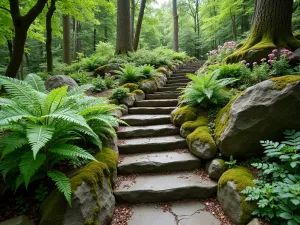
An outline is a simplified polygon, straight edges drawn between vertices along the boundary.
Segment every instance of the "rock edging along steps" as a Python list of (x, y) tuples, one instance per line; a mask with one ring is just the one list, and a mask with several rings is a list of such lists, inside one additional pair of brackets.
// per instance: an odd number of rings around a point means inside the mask
[(120, 127), (118, 133), (119, 140), (118, 145), (121, 160), (118, 166), (118, 172), (121, 177), (114, 191), (115, 196), (118, 202), (133, 203), (139, 203), (169, 201), (191, 199), (201, 199), (216, 196), (217, 188), (217, 183), (207, 178), (202, 178), (197, 172), (201, 165), (200, 159), (192, 155), (187, 149), (186, 140), (181, 137), (179, 128), (172, 125), (170, 121), (170, 113), (174, 110), (178, 103), (178, 99), (180, 92), (179, 88), (184, 88), (190, 80), (184, 75), (187, 73), (193, 73), (200, 67), (200, 63), (196, 62), (191, 64), (184, 68), (180, 69), (169, 78), (165, 87), (158, 88), (156, 93), (146, 95), (146, 100), (137, 101), (133, 107), (129, 109), (129, 115), (123, 116), (121, 119), (128, 123), (131, 127)]

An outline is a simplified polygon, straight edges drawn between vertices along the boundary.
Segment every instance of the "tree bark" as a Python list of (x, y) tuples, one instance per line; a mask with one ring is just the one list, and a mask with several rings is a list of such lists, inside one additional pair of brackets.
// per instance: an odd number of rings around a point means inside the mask
[(97, 40), (96, 42), (97, 38), (97, 32), (96, 28), (94, 28), (93, 37), (93, 48), (95, 52), (96, 50)]
[(118, 0), (117, 21), (117, 34), (116, 45), (116, 49), (115, 53), (118, 54), (128, 54), (128, 52), (133, 51), (132, 40), (132, 38), (130, 26), (130, 0)]
[(236, 16), (230, 13), (230, 15), (232, 23), (232, 31), (233, 41), (237, 41), (237, 37), (236, 22)]
[(53, 71), (53, 63), (52, 44), (52, 18), (56, 8), (55, 3), (56, 5), (56, 0), (51, 0), (50, 6), (48, 9), (46, 16), (46, 45), (47, 63), (47, 72), (52, 73)]
[(174, 32), (173, 37), (173, 46), (174, 44), (173, 48), (175, 52), (178, 52), (179, 51), (178, 36), (178, 21), (177, 4), (177, 0), (173, 0), (173, 22), (174, 27), (173, 32)]
[(70, 40), (70, 17), (68, 15), (64, 15), (63, 18), (63, 62), (67, 64), (71, 64), (71, 57)]
[(134, 38), (134, 49), (135, 51), (139, 48), (138, 47), (140, 36), (142, 25), (144, 14), (145, 9), (146, 5), (146, 0), (142, 0), (141, 3), (141, 5), (138, 19), (137, 23), (136, 30)]
[(287, 48), (291, 50), (295, 50), (300, 47), (300, 41), (295, 38), (292, 32), (292, 20), (293, 4), (293, 0), (255, 0), (255, 7), (250, 37), (246, 43), (236, 52), (227, 58), (226, 62), (232, 63), (233, 62), (237, 62), (244, 59), (250, 62), (258, 61), (262, 58), (266, 57), (273, 49), (278, 48)]
[(73, 60), (76, 60), (77, 56), (78, 48), (78, 22), (74, 17), (73, 22)]
[(12, 59), (13, 49), (13, 45), (11, 40), (7, 40), (7, 44), (9, 52), (10, 59), (11, 57)]
[(134, 39), (134, 35), (135, 31), (134, 26), (135, 28), (135, 0), (131, 0), (131, 22), (130, 20), (131, 24), (131, 37), (133, 41)]
[(27, 12), (27, 14), (22, 16), (20, 12), (20, 6), (18, 0), (9, 0), (10, 7), (10, 11), (14, 26), (15, 34), (13, 45), (13, 49), (12, 56), (6, 71), (5, 76), (12, 77), (16, 78), (24, 53), (25, 44), (27, 37), (27, 33), (30, 26), (37, 17), (42, 11), (44, 7), (48, 0), (41, 0), (37, 1), (33, 7)]

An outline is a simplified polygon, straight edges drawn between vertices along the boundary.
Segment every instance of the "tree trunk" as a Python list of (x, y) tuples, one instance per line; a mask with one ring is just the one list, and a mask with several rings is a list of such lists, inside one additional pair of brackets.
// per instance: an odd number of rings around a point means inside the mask
[(230, 13), (230, 15), (232, 23), (232, 31), (233, 41), (237, 41), (237, 37), (236, 22), (236, 16)]
[(197, 48), (196, 52), (197, 58), (200, 58), (200, 51), (199, 47), (200, 35), (200, 27), (199, 12), (199, 0), (196, 0), (196, 21), (197, 29), (196, 27), (197, 33)]
[(134, 49), (135, 51), (139, 48), (138, 47), (140, 36), (142, 25), (144, 14), (145, 9), (146, 5), (146, 0), (142, 0), (141, 3), (141, 5), (138, 19), (136, 29), (136, 31), (134, 39)]
[(174, 31), (173, 38), (173, 43), (174, 41), (173, 46), (174, 44), (173, 48), (175, 52), (178, 52), (179, 51), (178, 36), (178, 21), (177, 4), (177, 0), (173, 0), (173, 18), (174, 28), (173, 33)]
[(132, 40), (132, 38), (130, 26), (130, 0), (118, 0), (117, 21), (117, 31), (116, 50), (115, 54), (126, 54), (131, 51), (133, 51)]
[(97, 41), (96, 42), (97, 38), (97, 32), (96, 28), (94, 28), (93, 39), (93, 49), (95, 53), (96, 49)]
[(71, 64), (71, 57), (70, 40), (70, 17), (68, 15), (64, 15), (63, 18), (63, 62), (67, 64)]
[(30, 26), (36, 18), (42, 11), (44, 7), (48, 0), (41, 0), (37, 1), (35, 5), (28, 11), (26, 15), (21, 15), (19, 1), (13, 0), (9, 0), (10, 7), (10, 11), (14, 26), (15, 34), (13, 45), (13, 50), (11, 58), (5, 74), (5, 76), (12, 77), (16, 78), (21, 63), (24, 52), (25, 44), (27, 37), (27, 33)]
[(255, 0), (255, 5), (254, 14), (250, 36), (247, 42), (236, 52), (227, 58), (225, 62), (231, 63), (240, 61), (244, 59), (250, 62), (258, 62), (262, 58), (266, 57), (273, 49), (278, 48), (287, 48), (291, 50), (295, 50), (300, 47), (300, 41), (296, 39), (293, 35), (292, 30), (292, 20), (293, 4), (293, 0)]
[(52, 45), (52, 18), (54, 13), (56, 9), (55, 2), (56, 4), (56, 0), (51, 0), (51, 3), (46, 15), (46, 45), (47, 63), (47, 72), (52, 73), (53, 71), (53, 62)]
[(9, 52), (9, 55), (11, 59), (12, 57), (13, 49), (13, 45), (11, 40), (7, 40), (7, 44)]
[(73, 19), (73, 60), (76, 60), (77, 56), (78, 48), (78, 21), (75, 19)]
[(133, 41), (134, 39), (134, 35), (135, 31), (134, 26), (135, 28), (135, 0), (131, 0), (131, 37)]

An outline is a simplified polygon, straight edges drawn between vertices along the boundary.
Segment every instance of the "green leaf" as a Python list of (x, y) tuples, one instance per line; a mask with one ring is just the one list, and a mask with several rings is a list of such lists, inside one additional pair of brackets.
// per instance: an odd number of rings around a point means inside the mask
[(22, 147), (27, 144), (28, 144), (28, 140), (27, 139), (23, 134), (17, 133), (10, 133), (10, 134), (3, 136), (0, 140), (0, 146), (3, 146), (2, 154), (1, 159), (2, 159), (7, 155)]
[(78, 95), (82, 94), (94, 86), (90, 84), (86, 84), (88, 85), (83, 85), (76, 88), (70, 89), (72, 90), (68, 91), (67, 95), (68, 97), (76, 95)]
[(67, 94), (68, 86), (65, 86), (58, 88), (51, 91), (47, 96), (44, 103), (45, 107), (45, 114), (49, 114), (53, 112), (63, 103), (62, 100), (66, 95)]
[(49, 171), (47, 175), (53, 180), (58, 188), (59, 191), (63, 193), (69, 205), (71, 206), (71, 184), (69, 179), (62, 173), (58, 171)]
[(42, 166), (46, 159), (46, 155), (44, 154), (40, 154), (36, 155), (36, 160), (33, 156), (31, 152), (26, 152), (22, 157), (22, 158), (19, 165), (21, 174), (23, 175), (25, 183), (26, 188), (27, 188), (31, 178), (40, 168)]
[(93, 156), (83, 149), (77, 146), (68, 144), (57, 144), (52, 148), (50, 149), (51, 153), (54, 153), (59, 155), (68, 157), (73, 158), (77, 158), (77, 157), (85, 159), (88, 159), (96, 161), (96, 160)]
[(300, 215), (294, 215), (294, 217), (293, 217), (295, 221), (299, 223), (300, 225)]
[(298, 223), (297, 222), (293, 220), (289, 220), (287, 224), (290, 225), (298, 225)]
[(291, 214), (287, 212), (283, 212), (285, 213), (281, 213), (279, 216), (284, 219), (289, 220), (293, 218), (292, 214)]
[(50, 126), (42, 125), (29, 125), (28, 127), (27, 125), (26, 133), (28, 140), (32, 148), (34, 158), (35, 158), (40, 149), (43, 148), (52, 137), (54, 132), (54, 128)]
[(290, 166), (293, 168), (297, 167), (297, 162), (292, 162), (291, 161)]
[(24, 81), (30, 85), (37, 91), (42, 92), (46, 92), (46, 87), (45, 89), (44, 80), (43, 82), (42, 78), (35, 74), (31, 73), (32, 74), (28, 74), (24, 80)]

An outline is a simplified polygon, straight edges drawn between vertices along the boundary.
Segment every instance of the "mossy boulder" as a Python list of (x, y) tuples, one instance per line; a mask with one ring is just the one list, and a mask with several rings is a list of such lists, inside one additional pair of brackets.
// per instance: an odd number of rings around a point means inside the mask
[(138, 89), (136, 90), (131, 93), (135, 95), (135, 99), (136, 101), (140, 101), (144, 100), (146, 96), (145, 95), (145, 94), (142, 90)]
[(185, 138), (197, 128), (201, 126), (208, 126), (208, 119), (206, 117), (200, 116), (194, 121), (190, 121), (186, 122), (181, 126), (180, 131), (181, 136)]
[(106, 225), (110, 223), (114, 211), (115, 203), (115, 199), (112, 192), (112, 186), (113, 174), (115, 173), (118, 161), (118, 156), (114, 151), (108, 148), (103, 148), (101, 152), (95, 155), (95, 157), (99, 162), (91, 162), (81, 169), (70, 176), (72, 195), (72, 208), (68, 205), (63, 195), (55, 189), (42, 204), (40, 209), (41, 215), (40, 225), (73, 225), (96, 224), (101, 224)]
[(197, 128), (197, 129), (187, 136), (187, 142), (190, 152), (200, 158), (205, 159), (211, 159), (215, 156), (217, 152), (217, 148), (213, 138), (210, 132), (210, 129), (206, 126), (202, 126)]
[(115, 75), (114, 71), (119, 70), (121, 66), (121, 65), (116, 63), (112, 63), (110, 64), (104, 65), (99, 67), (94, 71), (93, 76), (97, 77), (98, 76), (104, 77), (106, 73), (112, 73), (110, 74)]
[(134, 83), (125, 83), (127, 84), (123, 84), (122, 87), (127, 88), (131, 91), (129, 92), (132, 92), (138, 89), (139, 89), (139, 85)]
[(146, 93), (146, 94), (150, 94), (156, 92), (157, 90), (157, 86), (155, 81), (151, 80), (146, 80), (142, 81), (139, 85), (139, 89), (140, 89)]
[(249, 88), (245, 91), (237, 96), (226, 106), (218, 113), (216, 121), (215, 138), (217, 144), (222, 154), (229, 157), (231, 155), (236, 158), (246, 158), (261, 155), (264, 150), (260, 144), (261, 140), (275, 140), (282, 137), (282, 132), (286, 129), (300, 129), (300, 76), (281, 76), (283, 77), (274, 78), (267, 80)]
[(153, 79), (155, 82), (157, 87), (162, 87), (166, 84), (167, 80), (166, 76), (161, 73), (157, 74)]
[(226, 170), (227, 170), (228, 166), (226, 165), (224, 160), (220, 159), (214, 159), (212, 160), (207, 162), (206, 166), (206, 170), (210, 178), (215, 180), (219, 180), (219, 179)]
[(185, 106), (174, 109), (171, 113), (171, 121), (174, 125), (179, 127), (186, 122), (191, 121), (193, 121), (197, 119), (197, 109), (194, 108), (189, 106)]
[(121, 109), (120, 110), (122, 113), (122, 115), (128, 115), (128, 107), (126, 105), (122, 104), (120, 106)]
[(251, 220), (252, 216), (251, 217), (252, 212), (256, 209), (256, 203), (252, 202), (246, 201), (246, 196), (242, 195), (241, 193), (246, 187), (250, 186), (254, 186), (253, 179), (254, 181), (254, 177), (251, 172), (247, 168), (241, 167), (231, 169), (227, 170), (221, 177), (218, 183), (218, 192), (217, 197), (219, 202), (223, 209), (225, 214), (229, 217), (232, 222), (237, 225), (246, 225)]
[(135, 99), (135, 95), (131, 93), (128, 95), (128, 96), (123, 98), (119, 100), (121, 104), (123, 104), (129, 107), (132, 107), (134, 105)]
[(103, 65), (105, 66), (101, 66), (94, 70), (93, 76), (98, 77), (98, 76), (103, 77), (104, 77), (106, 72), (105, 72), (107, 67), (109, 66), (107, 65)]
[(45, 85), (46, 89), (49, 91), (50, 91), (57, 88), (65, 86), (68, 86), (68, 90), (74, 89), (74, 88), (78, 87), (78, 85), (75, 80), (73, 80), (70, 76), (62, 75), (55, 75), (46, 80)]
[(160, 67), (156, 70), (159, 72), (165, 74), (168, 78), (174, 73), (172, 71), (165, 67)]
[(23, 216), (19, 216), (15, 218), (7, 220), (3, 222), (0, 222), (0, 225), (34, 225), (34, 223), (30, 220), (28, 216), (22, 215)]

